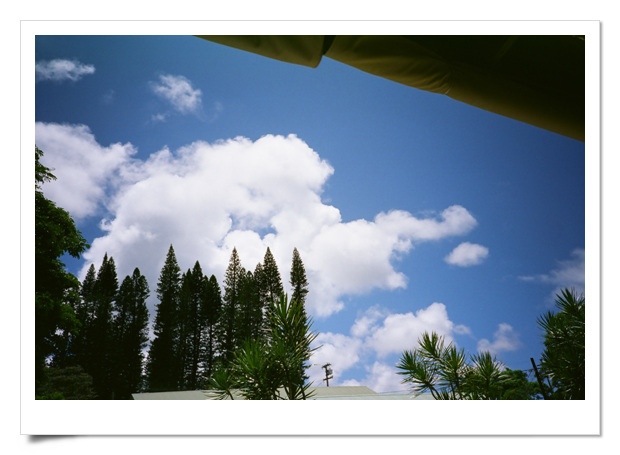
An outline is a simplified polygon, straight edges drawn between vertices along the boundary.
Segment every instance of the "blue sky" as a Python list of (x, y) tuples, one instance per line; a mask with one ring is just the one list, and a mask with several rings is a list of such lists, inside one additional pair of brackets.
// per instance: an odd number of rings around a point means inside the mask
[[(530, 357), (539, 358), (542, 346), (536, 317), (552, 307), (553, 292), (565, 286), (585, 291), (585, 144), (433, 94), (399, 85), (327, 59), (314, 69), (279, 62), (189, 36), (36, 36), (36, 143), (59, 180), (44, 186), (45, 193), (70, 212), (92, 247), (80, 261), (67, 260), (68, 269), (81, 278), (91, 262), (98, 267), (105, 251), (115, 259), (120, 280), (137, 266), (146, 275), (151, 289), (150, 312), (155, 316), (155, 286), (168, 246), (173, 244), (183, 270), (199, 260), (204, 271), (221, 279), (234, 245), (245, 267), (252, 270), (270, 246), (286, 285), (293, 247), (298, 247), (311, 282), (308, 307), (322, 346), (311, 362), (333, 364), (335, 385), (365, 385), (379, 392), (403, 390), (394, 368), (403, 349), (412, 349), (423, 330), (437, 330), (471, 353), (488, 348), (510, 368), (530, 369)], [(323, 371), (315, 365), (310, 377), (320, 384)]]

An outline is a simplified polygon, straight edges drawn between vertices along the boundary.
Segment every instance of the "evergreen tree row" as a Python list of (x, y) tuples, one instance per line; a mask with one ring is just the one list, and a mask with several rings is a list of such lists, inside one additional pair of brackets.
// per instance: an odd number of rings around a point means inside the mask
[[(145, 353), (148, 342), (148, 311), (146, 305), (150, 290), (147, 281), (138, 268), (119, 285), (114, 259), (106, 254), (98, 271), (92, 264), (81, 284), (79, 295), (72, 303), (79, 329), (64, 332), (64, 349), (53, 356), (53, 366), (64, 368), (80, 366), (91, 377), (93, 391), (98, 399), (131, 399), (131, 394), (141, 391), (154, 391), (195, 390), (205, 387), (216, 368), (229, 366), (236, 352), (247, 340), (259, 341), (263, 339), (268, 318), (267, 310), (271, 301), (279, 299), (283, 292), (281, 277), (275, 259), (268, 247), (263, 263), (259, 263), (252, 273), (242, 266), (236, 248), (232, 253), (225, 275), (223, 292), (214, 275), (206, 276), (197, 260), (194, 267), (182, 273), (171, 244), (157, 284), (156, 294), (159, 301), (153, 325), (153, 336), (146, 361)], [(291, 273), (292, 298), (304, 305), (308, 285), (303, 264), (296, 248), (294, 249)]]
[(53, 357), (53, 366), (64, 368), (79, 366), (92, 377), (92, 386), (97, 399), (130, 399), (131, 395), (143, 387), (143, 375), (144, 351), (148, 342), (148, 323), (149, 317), (146, 303), (149, 293), (148, 282), (137, 267), (131, 276), (126, 276), (119, 287), (115, 263), (113, 258), (108, 258), (106, 253), (98, 272), (92, 264), (81, 285), (80, 296), (73, 304), (73, 309), (79, 324), (77, 330), (64, 332), (65, 349)]
[[(253, 273), (243, 267), (236, 249), (234, 247), (225, 275), (222, 291), (214, 275), (206, 276), (197, 260), (193, 268), (182, 273), (171, 244), (158, 281), (157, 294), (159, 300), (154, 325), (154, 338), (151, 343), (146, 371), (149, 391), (191, 390), (207, 387), (208, 381), (216, 369), (230, 365), (236, 352), (247, 340), (258, 341), (264, 339), (268, 318), (267, 310), (271, 301), (278, 300), (283, 293), (282, 281), (275, 259), (268, 247), (262, 263), (258, 263)], [(291, 283), (294, 298), (304, 305), (308, 284), (304, 268), (298, 251), (294, 248), (291, 272)]]
[[(38, 399), (130, 399), (132, 393), (147, 390), (183, 390), (204, 387), (217, 368), (227, 368), (232, 362), (235, 352), (248, 340), (264, 342), (267, 328), (269, 302), (280, 299), (283, 289), (279, 272), (271, 251), (267, 249), (263, 263), (256, 266), (254, 272), (246, 271), (241, 265), (236, 249), (232, 253), (222, 292), (214, 275), (206, 277), (197, 261), (193, 268), (182, 274), (171, 245), (160, 275), (156, 291), (159, 302), (153, 328), (154, 338), (150, 345), (147, 363), (145, 353), (149, 342), (147, 301), (150, 286), (137, 268), (119, 284), (114, 259), (106, 254), (98, 270), (91, 265), (82, 283), (66, 269), (60, 258), (65, 254), (78, 258), (89, 246), (67, 211), (45, 197), (41, 189), (43, 184), (56, 178), (40, 161), (44, 153), (35, 146), (35, 394)], [(299, 253), (295, 248), (291, 272), (292, 300), (299, 301), (305, 319), (304, 305), (308, 285)]]

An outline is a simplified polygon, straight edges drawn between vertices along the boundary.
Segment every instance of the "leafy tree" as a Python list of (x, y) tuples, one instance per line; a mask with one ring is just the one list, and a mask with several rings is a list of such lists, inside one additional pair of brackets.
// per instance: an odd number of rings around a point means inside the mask
[(500, 395), (499, 399), (510, 400), (521, 400), (542, 399), (542, 394), (539, 385), (533, 381), (529, 381), (526, 372), (522, 370), (514, 370), (507, 368), (502, 371), (500, 380), (498, 385), (500, 391)]
[(115, 386), (114, 395), (115, 399), (130, 399), (132, 393), (142, 390), (144, 359), (143, 350), (148, 344), (148, 321), (149, 317), (146, 302), (149, 295), (149, 288), (146, 278), (140, 273), (139, 269), (135, 267), (132, 276), (126, 276), (120, 287), (116, 304), (116, 312), (113, 322), (114, 346), (114, 382)]
[(498, 399), (502, 397), (502, 389), (500, 385), (502, 365), (486, 351), (472, 356), (469, 364), (463, 349), (459, 350), (451, 343), (445, 344), (444, 338), (434, 333), (424, 333), (419, 341), (419, 347), (412, 351), (404, 351), (398, 365), (398, 374), (405, 376), (403, 383), (410, 383), (415, 393), (430, 392), (435, 399), (453, 400), (474, 399)]
[(306, 276), (305, 269), (300, 255), (296, 247), (294, 249), (290, 277), (290, 282), (292, 289), (292, 300), (301, 302), (305, 306), (305, 300), (308, 293), (308, 282)]
[[(74, 349), (75, 341), (84, 330), (80, 323), (79, 319), (76, 314), (77, 324), (73, 327), (58, 331), (55, 335), (55, 352), (47, 359), (47, 366), (55, 368), (64, 368), (76, 365), (76, 357), (74, 353)], [(70, 306), (75, 312), (80, 302), (79, 294), (75, 292), (69, 292), (65, 298), (65, 304)]]
[(36, 399), (86, 400), (98, 398), (97, 397), (92, 387), (92, 377), (85, 372), (81, 367), (77, 366), (71, 366), (73, 367), (59, 368), (54, 367), (45, 369), (43, 381), (39, 383), (36, 389)]
[(154, 338), (151, 343), (147, 367), (149, 388), (152, 391), (168, 391), (177, 390), (182, 376), (182, 372), (177, 357), (179, 335), (178, 324), (178, 314), (181, 279), (181, 271), (176, 258), (172, 244), (167, 254), (166, 260), (160, 273), (157, 289), (157, 295), (159, 302), (154, 323)]
[(544, 331), (544, 347), (541, 362), (541, 374), (549, 377), (551, 381), (551, 399), (585, 399), (585, 295), (579, 295), (573, 290), (564, 289), (556, 297), (557, 312), (553, 314), (550, 310), (538, 318), (538, 324)]
[(305, 399), (310, 397), (308, 390), (310, 384), (305, 381), (304, 371), (309, 366), (308, 361), (313, 351), (310, 346), (318, 334), (311, 332), (311, 323), (304, 314), (303, 307), (299, 301), (288, 301), (288, 297), (283, 293), (277, 301), (273, 301), (268, 312), (269, 316), (265, 339), (247, 339), (243, 346), (234, 352), (234, 360), (224, 369), (216, 370), (210, 381), (211, 393), (219, 399), (234, 398), (234, 392), (237, 388), (246, 399)]
[(76, 277), (65, 270), (65, 266), (60, 259), (65, 253), (78, 258), (89, 246), (76, 226), (69, 213), (44, 196), (41, 187), (44, 183), (56, 179), (51, 170), (39, 162), (44, 153), (35, 144), (35, 372), (37, 381), (43, 380), (46, 359), (60, 351), (59, 344), (65, 345), (62, 333), (77, 333), (79, 326), (73, 307), (67, 303), (76, 299), (79, 288), (79, 282)]

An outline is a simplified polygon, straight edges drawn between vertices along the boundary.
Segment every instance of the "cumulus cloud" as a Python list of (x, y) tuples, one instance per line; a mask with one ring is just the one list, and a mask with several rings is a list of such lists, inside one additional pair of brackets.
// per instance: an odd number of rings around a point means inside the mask
[(464, 267), (481, 264), (488, 256), (489, 252), (488, 248), (478, 244), (474, 244), (467, 242), (463, 242), (454, 249), (449, 255), (445, 257), (445, 261), (449, 264)]
[(170, 103), (175, 110), (182, 114), (195, 114), (200, 111), (202, 104), (202, 93), (200, 89), (194, 88), (190, 80), (183, 76), (165, 74), (160, 76), (158, 82), (151, 82), (150, 86), (153, 92)]
[(556, 262), (558, 266), (547, 273), (535, 275), (523, 276), (519, 276), (520, 280), (551, 284), (555, 286), (553, 293), (554, 295), (564, 288), (574, 289), (579, 293), (585, 293), (585, 249), (578, 248), (572, 251), (569, 259)]
[[(377, 392), (396, 392), (408, 390), (407, 386), (401, 384), (401, 376), (397, 374), (396, 364), (403, 351), (417, 348), (419, 340), (424, 332), (434, 332), (443, 337), (447, 343), (455, 343), (454, 335), (471, 335), (471, 330), (463, 325), (456, 324), (449, 318), (446, 305), (436, 302), (414, 312), (400, 313), (392, 313), (386, 309), (378, 306), (371, 307), (359, 315), (351, 327), (349, 335), (334, 333), (320, 334), (313, 346), (318, 348), (311, 358), (312, 367), (308, 370), (310, 379), (316, 384), (323, 383), (324, 371), (321, 366), (330, 362), (335, 376), (330, 382), (336, 385), (365, 385)], [(488, 351), (494, 355), (519, 349), (522, 345), (517, 333), (510, 324), (500, 323), (491, 341), (482, 338), (477, 345), (478, 351)], [(363, 362), (367, 376), (362, 380), (346, 379), (349, 370), (359, 368)]]
[(337, 383), (342, 380), (342, 375), (349, 369), (357, 364), (360, 360), (360, 356), (362, 345), (362, 341), (360, 338), (352, 337), (342, 334), (328, 333), (319, 333), (312, 347), (317, 349), (311, 357), (310, 361), (311, 365), (307, 372), (309, 380), (317, 384), (321, 384), (325, 374), (325, 370), (321, 367), (329, 362), (334, 372), (333, 383)]
[(375, 361), (371, 366), (367, 367), (368, 374), (363, 383), (373, 390), (378, 393), (388, 393), (405, 392), (409, 390), (408, 386), (402, 383), (402, 376), (397, 374), (397, 369), (392, 365), (377, 361)]
[(103, 234), (91, 242), (80, 279), (92, 262), (98, 267), (105, 253), (114, 258), (120, 277), (130, 274), (138, 266), (154, 289), (169, 246), (173, 245), (181, 267), (186, 270), (199, 260), (203, 269), (222, 281), (233, 247), (237, 248), (243, 265), (251, 270), (263, 259), (267, 246), (274, 253), (285, 287), (288, 283), (293, 248), (299, 249), (311, 285), (307, 302), (308, 310), (314, 317), (326, 317), (344, 308), (343, 297), (362, 294), (374, 289), (390, 290), (407, 287), (407, 277), (396, 269), (398, 261), (419, 243), (468, 233), (477, 222), (465, 208), (455, 205), (420, 219), (405, 211), (380, 212), (372, 221), (363, 219), (343, 222), (339, 209), (322, 201), (323, 188), (335, 170), (297, 136), (267, 136), (254, 141), (242, 137), (212, 143), (196, 142), (174, 151), (165, 148), (142, 160), (134, 159), (135, 149), (129, 144), (99, 145), (87, 127), (37, 123), (37, 144), (45, 151), (44, 163), (55, 170), (59, 180), (43, 187), (50, 197), (79, 218), (107, 210), (100, 223)]
[(519, 348), (521, 345), (518, 335), (510, 324), (502, 323), (498, 325), (498, 329), (493, 336), (493, 341), (489, 341), (488, 339), (481, 339), (478, 343), (478, 352), (487, 351), (494, 355), (507, 351), (513, 351)]
[(50, 61), (41, 61), (35, 64), (36, 81), (40, 81), (44, 80), (61, 81), (65, 80), (76, 81), (80, 80), (83, 76), (95, 73), (95, 66), (84, 64), (74, 60), (56, 59)]
[[(454, 340), (454, 334), (469, 334), (470, 329), (462, 325), (456, 325), (448, 316), (446, 306), (442, 303), (434, 303), (415, 312), (399, 313), (392, 313), (386, 309), (378, 306), (371, 307), (359, 315), (351, 327), (349, 335), (329, 333), (319, 335), (313, 347), (319, 347), (310, 360), (312, 367), (308, 369), (310, 379), (316, 383), (321, 383), (324, 377), (324, 370), (320, 367), (326, 363), (331, 363), (334, 374), (333, 383), (340, 385), (358, 385), (363, 384), (378, 392), (392, 392), (408, 390), (400, 383), (401, 379), (396, 373), (396, 359), (404, 350), (417, 348), (419, 337), (425, 332), (435, 332), (443, 336), (449, 342)], [(361, 382), (345, 379), (349, 370), (360, 366), (360, 358), (367, 362), (365, 379)]]
[(44, 152), (42, 163), (51, 169), (57, 180), (46, 183), (42, 186), (46, 196), (55, 201), (75, 218), (81, 218), (96, 214), (109, 199), (108, 192), (121, 182), (122, 178), (120, 174), (131, 167), (131, 157), (137, 151), (129, 144), (112, 144), (106, 147), (99, 145), (86, 125), (65, 125), (37, 122), (35, 126), (36, 145)]
[(371, 347), (380, 358), (393, 353), (399, 353), (405, 350), (414, 348), (424, 332), (434, 332), (445, 337), (447, 341), (451, 341), (455, 326), (453, 322), (448, 318), (446, 307), (443, 303), (433, 303), (427, 308), (418, 310), (415, 314), (411, 312), (388, 315), (383, 321), (382, 325), (375, 329), (365, 342), (366, 346)]

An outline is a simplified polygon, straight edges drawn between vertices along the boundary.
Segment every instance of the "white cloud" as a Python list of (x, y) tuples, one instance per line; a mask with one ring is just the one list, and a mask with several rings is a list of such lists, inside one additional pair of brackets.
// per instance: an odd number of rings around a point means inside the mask
[(507, 351), (513, 351), (519, 348), (522, 344), (519, 339), (518, 332), (517, 334), (511, 325), (504, 323), (498, 325), (498, 330), (494, 333), (492, 342), (487, 339), (481, 339), (478, 343), (478, 352), (487, 351), (494, 355)]
[(244, 267), (252, 270), (263, 259), (266, 248), (270, 246), (287, 287), (293, 248), (297, 247), (302, 257), (310, 284), (308, 310), (314, 317), (326, 317), (344, 307), (343, 296), (363, 294), (373, 289), (389, 290), (406, 287), (407, 277), (395, 268), (399, 258), (410, 252), (416, 243), (468, 233), (477, 223), (464, 207), (452, 206), (433, 216), (418, 218), (403, 210), (378, 214), (373, 220), (342, 221), (339, 209), (321, 201), (324, 184), (335, 170), (300, 138), (267, 135), (256, 141), (238, 138), (211, 143), (197, 142), (173, 152), (165, 148), (152, 154), (145, 161), (132, 158), (135, 151), (130, 144), (99, 145), (87, 127), (37, 123), (37, 143), (45, 152), (45, 164), (56, 169), (58, 180), (45, 186), (49, 196), (77, 217), (92, 215), (103, 207), (109, 211), (100, 224), (105, 234), (92, 241), (80, 279), (92, 262), (98, 267), (105, 252), (114, 258), (121, 278), (138, 266), (154, 289), (169, 246), (173, 244), (181, 268), (190, 268), (198, 259), (206, 273), (213, 274), (222, 282), (232, 249), (236, 246)]
[(182, 114), (197, 113), (200, 111), (202, 103), (202, 93), (200, 89), (195, 89), (190, 80), (183, 76), (177, 75), (170, 75), (166, 74), (160, 76), (158, 82), (151, 82), (150, 86), (154, 93), (166, 100), (173, 106), (173, 108)]
[(408, 386), (402, 383), (403, 376), (397, 374), (397, 370), (394, 366), (376, 361), (369, 367), (367, 367), (368, 374), (363, 383), (373, 390), (378, 393), (389, 393), (404, 392), (409, 390)]
[(307, 371), (310, 380), (316, 385), (321, 384), (325, 375), (325, 370), (321, 367), (329, 362), (333, 371), (333, 384), (338, 383), (346, 371), (357, 364), (360, 360), (359, 354), (362, 347), (362, 340), (358, 338), (328, 332), (326, 333), (319, 333), (313, 347), (321, 347), (314, 352), (310, 359), (311, 366)]
[[(433, 303), (427, 307), (409, 313), (390, 313), (387, 309), (376, 306), (371, 307), (357, 317), (350, 330), (350, 335), (331, 333), (319, 334), (314, 346), (321, 346), (312, 357), (310, 363), (314, 364), (309, 370), (310, 379), (321, 384), (325, 374), (321, 366), (330, 362), (334, 373), (333, 384), (342, 385), (358, 385), (363, 384), (378, 392), (391, 392), (407, 390), (400, 382), (401, 378), (397, 373), (395, 356), (399, 356), (404, 350), (417, 348), (419, 337), (425, 332), (435, 332), (443, 336), (447, 342), (453, 341), (453, 334), (470, 334), (470, 329), (462, 325), (455, 325), (449, 318), (445, 305), (441, 303)], [(360, 367), (360, 363), (366, 363), (366, 378), (360, 382), (346, 379), (348, 370)], [(395, 359), (391, 366), (390, 359)]]
[(407, 349), (416, 348), (418, 340), (424, 332), (434, 332), (445, 337), (446, 341), (451, 341), (455, 326), (448, 317), (445, 305), (441, 303), (433, 303), (427, 308), (418, 310), (414, 315), (412, 312), (387, 315), (381, 326), (375, 329), (372, 334), (365, 340), (365, 345), (373, 349), (380, 358), (389, 354), (402, 352)]
[(352, 336), (361, 338), (368, 335), (376, 328), (376, 324), (379, 319), (384, 318), (389, 314), (386, 310), (374, 305), (368, 309), (359, 317), (356, 320), (350, 331)]
[(342, 306), (337, 300), (339, 296), (365, 293), (376, 288), (390, 290), (407, 287), (407, 277), (394, 269), (393, 262), (401, 255), (408, 253), (415, 243), (468, 233), (475, 226), (476, 220), (462, 206), (451, 206), (434, 218), (419, 219), (405, 211), (394, 211), (378, 214), (373, 221), (357, 220), (346, 223), (331, 223), (323, 226), (312, 239), (306, 256), (310, 264), (315, 264), (320, 274), (314, 277), (319, 283), (321, 306), (317, 307), (317, 313), (327, 315)]
[(151, 116), (151, 120), (155, 123), (166, 122), (169, 117), (169, 114), (165, 113), (157, 113), (159, 114), (154, 114)]
[(454, 249), (449, 255), (445, 257), (445, 261), (449, 264), (464, 267), (481, 264), (488, 256), (489, 252), (488, 248), (478, 244), (474, 244), (467, 242), (463, 242)]
[(558, 261), (556, 268), (545, 274), (518, 277), (523, 281), (547, 283), (555, 286), (553, 296), (565, 288), (574, 289), (578, 293), (585, 293), (585, 249), (578, 248), (571, 251), (571, 258), (563, 261)]
[(86, 65), (74, 60), (56, 59), (49, 61), (41, 61), (35, 64), (36, 81), (46, 80), (61, 81), (66, 80), (77, 81), (85, 75), (93, 74), (96, 68), (92, 65)]
[(114, 186), (119, 184), (122, 177), (120, 173), (131, 167), (131, 156), (136, 152), (130, 144), (112, 144), (106, 147), (99, 145), (86, 125), (63, 125), (37, 122), (35, 126), (36, 145), (44, 152), (42, 163), (51, 169), (57, 180), (45, 183), (42, 188), (47, 196), (68, 211), (74, 218), (80, 218), (95, 214), (108, 199), (106, 190), (110, 185)]

